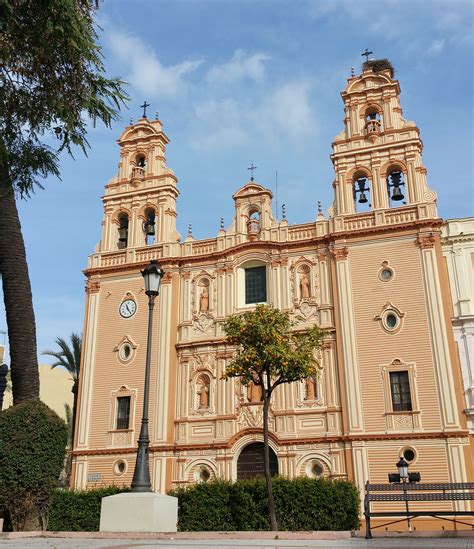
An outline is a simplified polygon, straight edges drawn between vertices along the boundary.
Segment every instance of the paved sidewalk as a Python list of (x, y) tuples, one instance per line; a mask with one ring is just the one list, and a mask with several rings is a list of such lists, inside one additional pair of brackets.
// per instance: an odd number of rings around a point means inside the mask
[(110, 549), (156, 548), (161, 549), (204, 549), (208, 548), (231, 549), (235, 548), (246, 549), (274, 549), (281, 548), (294, 549), (317, 548), (340, 549), (448, 549), (454, 548), (467, 549), (474, 549), (474, 537), (446, 538), (408, 538), (404, 537), (384, 538), (369, 540), (355, 538), (334, 540), (286, 539), (288, 540), (250, 539), (160, 539), (155, 540), (145, 539), (134, 539), (124, 535), (123, 539), (71, 538), (37, 538), (0, 539), (0, 547), (7, 549)]

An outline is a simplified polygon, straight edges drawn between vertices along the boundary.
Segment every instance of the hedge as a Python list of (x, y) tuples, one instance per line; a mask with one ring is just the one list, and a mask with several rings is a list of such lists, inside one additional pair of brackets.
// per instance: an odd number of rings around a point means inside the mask
[(20, 530), (27, 528), (34, 529), (44, 525), (46, 512), (64, 464), (67, 430), (65, 423), (56, 413), (39, 400), (30, 400), (7, 409), (0, 413), (0, 506), (11, 519), (13, 529)]
[[(178, 530), (183, 531), (248, 531), (269, 530), (266, 489), (264, 478), (231, 483), (226, 481), (216, 481), (178, 489), (168, 493), (179, 498), (179, 511)], [(298, 531), (303, 530), (350, 530), (359, 528), (359, 492), (351, 482), (339, 480), (300, 478), (292, 480), (278, 477), (273, 480), (274, 495), (278, 525), (280, 530)]]
[(100, 523), (101, 498), (130, 490), (128, 488), (108, 487), (99, 489), (80, 491), (73, 491), (57, 490), (53, 497), (49, 508), (48, 521), (48, 530), (53, 531), (98, 531)]
[[(178, 531), (248, 531), (269, 530), (266, 489), (264, 478), (243, 481), (231, 482), (218, 480), (169, 491), (169, 495), (177, 497), (179, 501)], [(350, 530), (359, 528), (359, 495), (354, 485), (347, 481), (337, 480), (300, 478), (291, 480), (276, 476), (273, 482), (277, 518), (280, 530)], [(129, 490), (124, 488), (110, 487), (86, 491), (67, 491), (59, 490), (55, 493), (49, 511), (48, 531), (95, 531), (99, 530), (101, 498)]]

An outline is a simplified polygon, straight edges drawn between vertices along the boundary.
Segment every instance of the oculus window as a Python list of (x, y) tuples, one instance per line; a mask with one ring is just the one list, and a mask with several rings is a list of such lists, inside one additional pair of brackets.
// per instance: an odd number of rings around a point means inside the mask
[(245, 269), (245, 304), (250, 304), (266, 302), (267, 298), (266, 277), (266, 266), (249, 267)]

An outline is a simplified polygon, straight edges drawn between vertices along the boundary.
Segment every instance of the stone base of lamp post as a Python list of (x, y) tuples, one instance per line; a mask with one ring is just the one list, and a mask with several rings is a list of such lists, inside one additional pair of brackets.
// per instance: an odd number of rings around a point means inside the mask
[(174, 497), (155, 492), (129, 492), (102, 498), (100, 522), (100, 532), (176, 532), (178, 516), (178, 499)]

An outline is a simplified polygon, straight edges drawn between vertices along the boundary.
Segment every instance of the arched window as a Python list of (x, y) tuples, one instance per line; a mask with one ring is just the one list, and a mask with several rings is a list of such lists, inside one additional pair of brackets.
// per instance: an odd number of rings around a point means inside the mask
[(365, 132), (368, 137), (372, 135), (377, 135), (381, 132), (382, 128), (382, 122), (379, 110), (376, 106), (371, 106), (366, 110), (365, 117)]
[(206, 374), (202, 374), (199, 378), (196, 385), (198, 401), (198, 410), (205, 410), (209, 408), (210, 404), (210, 377)]
[(146, 245), (150, 245), (155, 243), (156, 229), (156, 218), (154, 209), (150, 208), (145, 211), (145, 220), (143, 223), (143, 229), (145, 236), (145, 241)]
[(389, 199), (389, 203), (390, 207), (395, 207), (399, 206), (406, 205), (406, 189), (404, 177), (403, 172), (398, 168), (393, 168), (388, 172), (387, 177), (387, 190)]
[(128, 243), (128, 238), (129, 218), (126, 213), (121, 213), (118, 217), (119, 226), (118, 230), (119, 236), (118, 241), (118, 245), (119, 249), (126, 248)]
[(353, 181), (353, 193), (355, 208), (356, 212), (361, 212), (370, 211), (371, 209), (370, 182), (368, 178), (365, 174), (356, 174)]
[(137, 155), (136, 160), (136, 166), (141, 168), (145, 168), (146, 166), (146, 157), (142, 154), (141, 153)]

